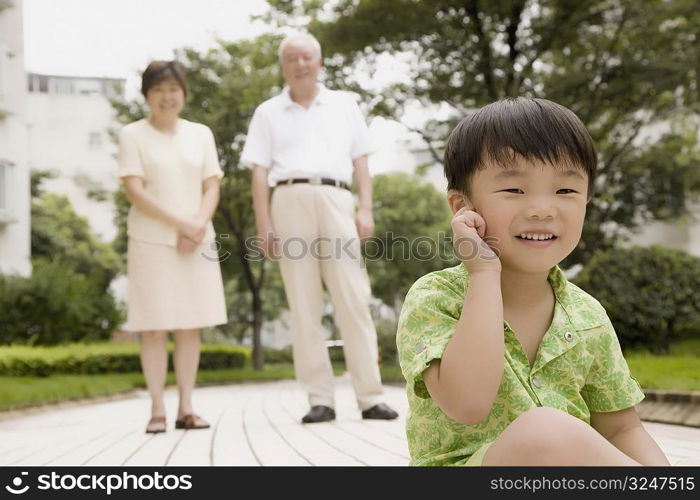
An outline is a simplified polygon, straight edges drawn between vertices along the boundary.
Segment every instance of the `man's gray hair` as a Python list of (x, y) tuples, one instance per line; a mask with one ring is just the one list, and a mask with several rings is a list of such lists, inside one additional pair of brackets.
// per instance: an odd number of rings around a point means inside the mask
[(283, 39), (278, 48), (278, 58), (281, 63), (287, 46), (296, 41), (303, 40), (309, 42), (319, 58), (321, 58), (321, 46), (319, 41), (312, 35), (308, 33), (301, 32), (288, 35)]

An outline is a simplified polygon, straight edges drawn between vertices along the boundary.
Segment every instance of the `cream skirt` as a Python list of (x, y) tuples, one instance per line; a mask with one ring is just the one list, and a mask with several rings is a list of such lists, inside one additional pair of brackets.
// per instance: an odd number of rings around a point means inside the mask
[(190, 254), (181, 254), (172, 246), (150, 243), (129, 238), (127, 258), (128, 294), (128, 314), (126, 330), (135, 331), (193, 329), (227, 323), (227, 317), (222, 277), (219, 262), (206, 256), (217, 256), (205, 243), (196, 251)]

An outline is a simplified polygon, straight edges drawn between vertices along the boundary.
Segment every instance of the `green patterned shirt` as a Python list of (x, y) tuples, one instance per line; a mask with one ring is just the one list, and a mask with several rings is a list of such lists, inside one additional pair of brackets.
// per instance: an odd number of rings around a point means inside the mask
[(397, 343), (401, 368), (406, 381), (409, 407), (406, 430), (412, 465), (462, 465), (482, 446), (495, 440), (513, 420), (526, 411), (536, 407), (549, 407), (559, 409), (590, 424), (590, 412), (610, 412), (632, 407), (643, 399), (644, 395), (638, 383), (631, 375), (612, 325), (602, 305), (595, 299), (567, 280), (558, 266), (553, 267), (548, 277), (556, 298), (552, 322), (540, 343), (532, 368), (518, 339), (508, 323), (504, 322), (505, 348), (503, 373), (497, 397), (487, 417), (476, 425), (467, 425), (456, 422), (446, 415), (431, 398), (421, 375), (432, 360), (441, 358), (459, 320), (469, 280), (467, 269), (461, 265), (431, 273), (419, 279), (408, 292), (400, 315), (397, 334)]

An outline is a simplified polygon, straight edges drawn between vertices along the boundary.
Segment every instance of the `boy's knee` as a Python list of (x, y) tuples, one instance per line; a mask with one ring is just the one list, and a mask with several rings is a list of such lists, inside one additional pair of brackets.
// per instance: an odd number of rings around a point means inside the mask
[(557, 450), (566, 449), (577, 446), (578, 441), (583, 438), (583, 428), (579, 425), (584, 423), (564, 412), (553, 408), (539, 407), (527, 411), (518, 417), (511, 425), (517, 423), (520, 430), (520, 437), (521, 445), (527, 447), (532, 453), (549, 454), (556, 454)]
[(526, 411), (517, 417), (513, 423), (518, 422), (523, 425), (538, 427), (542, 426), (546, 427), (550, 425), (555, 425), (562, 421), (572, 418), (569, 414), (558, 409), (547, 407), (537, 407)]

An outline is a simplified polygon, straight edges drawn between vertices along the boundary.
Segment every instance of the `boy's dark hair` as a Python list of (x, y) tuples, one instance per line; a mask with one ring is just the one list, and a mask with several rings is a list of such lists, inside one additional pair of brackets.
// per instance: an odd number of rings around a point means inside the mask
[(475, 172), (485, 167), (485, 161), (490, 160), (506, 168), (511, 165), (515, 155), (519, 155), (528, 160), (539, 160), (555, 166), (567, 162), (584, 170), (588, 175), (588, 200), (592, 197), (597, 158), (595, 147), (592, 138), (579, 118), (569, 109), (546, 99), (518, 97), (499, 100), (474, 111), (461, 120), (449, 136), (444, 155), (444, 170), (448, 183), (448, 190), (456, 190), (469, 195), (470, 179)]
[(169, 79), (175, 80), (182, 89), (185, 95), (187, 94), (186, 77), (184, 68), (178, 61), (164, 61), (158, 60), (150, 63), (144, 71), (142, 75), (142, 79), (141, 92), (145, 98), (148, 92), (153, 86), (157, 85), (163, 81)]

